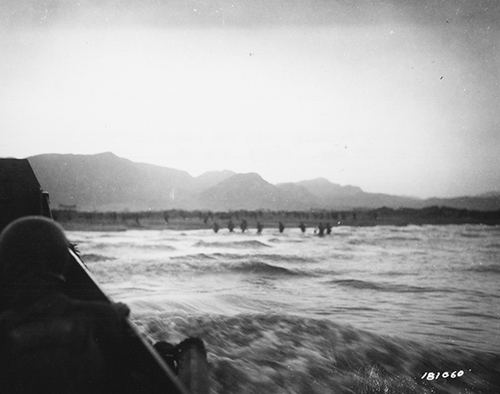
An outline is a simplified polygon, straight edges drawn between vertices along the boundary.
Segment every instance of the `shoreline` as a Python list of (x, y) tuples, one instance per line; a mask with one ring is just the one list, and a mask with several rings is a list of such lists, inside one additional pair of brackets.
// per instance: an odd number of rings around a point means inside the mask
[(364, 227), (369, 226), (445, 225), (473, 224), (492, 225), (500, 225), (500, 211), (479, 211), (461, 210), (444, 207), (431, 207), (420, 209), (398, 209), (382, 208), (374, 210), (328, 211), (235, 211), (221, 212), (170, 210), (164, 211), (122, 212), (93, 212), (66, 210), (53, 210), (53, 218), (69, 231), (110, 231), (145, 230), (174, 230), (181, 231), (186, 230), (217, 229), (221, 232), (227, 232), (230, 225), (234, 226), (234, 232), (241, 232), (243, 227), (249, 232), (255, 232), (259, 224), (264, 232), (267, 229), (279, 229), (280, 222), (284, 227), (284, 231), (291, 228), (298, 228), (302, 225), (308, 229), (323, 227), (326, 233), (328, 228), (344, 226)]

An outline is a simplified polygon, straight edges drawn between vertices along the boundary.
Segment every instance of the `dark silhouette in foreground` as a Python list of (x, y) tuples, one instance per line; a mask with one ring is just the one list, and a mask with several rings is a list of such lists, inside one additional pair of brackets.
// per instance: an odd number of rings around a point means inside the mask
[(231, 219), (228, 223), (227, 227), (228, 227), (229, 232), (233, 232), (234, 231), (234, 227), (235, 227), (233, 222), (232, 221)]
[(302, 221), (299, 225), (299, 227), (302, 233), (305, 233), (306, 229), (306, 227), (304, 223)]
[(219, 224), (216, 222), (214, 222), (213, 224), (213, 228), (212, 226), (214, 232), (217, 233), (218, 233), (219, 229)]
[[(128, 363), (137, 353), (126, 319), (130, 311), (126, 304), (76, 300), (66, 294), (66, 274), (71, 263), (70, 245), (61, 227), (48, 218), (31, 216), (19, 219), (8, 225), (0, 235), (0, 392), (25, 394), (30, 393), (118, 393), (157, 392), (146, 388), (151, 382), (142, 380), (140, 375), (129, 374)], [(208, 393), (208, 382), (206, 353), (202, 340), (191, 338), (176, 346), (161, 342), (154, 347), (173, 350), (161, 352), (165, 360), (178, 374), (181, 381), (193, 393)]]
[(280, 221), (278, 225), (279, 232), (282, 233), (283, 233), (283, 232), (285, 228), (284, 224)]
[(0, 323), (0, 367), (1, 381), (5, 392), (28, 393), (46, 392), (59, 393), (100, 393), (125, 391), (122, 364), (109, 362), (113, 355), (122, 353), (125, 349), (126, 333), (123, 322), (130, 311), (126, 305), (74, 300), (64, 295), (65, 275), (70, 259), (68, 248), (69, 244), (61, 228), (49, 219), (38, 217), (27, 217), (13, 222), (0, 235), (1, 306)]
[(257, 234), (261, 234), (263, 229), (263, 225), (259, 222), (258, 221), (256, 226), (257, 230)]
[[(161, 341), (154, 345), (155, 349), (170, 368), (178, 376), (190, 393), (208, 393), (209, 382), (208, 381), (208, 364), (206, 363), (206, 350), (202, 340), (198, 338), (188, 338), (175, 346), (169, 343)], [(200, 362), (201, 359), (205, 362)]]
[[(69, 244), (61, 228), (49, 218), (61, 216), (50, 209), (48, 193), (43, 191), (27, 159), (0, 159), (0, 186), (9, 192), (0, 197), (0, 393), (61, 393), (131, 393), (158, 394), (162, 393), (187, 394), (185, 387), (190, 388), (192, 394), (208, 394), (208, 383), (206, 354), (202, 340), (191, 339), (175, 347), (174, 358), (178, 366), (179, 376), (190, 381), (180, 381), (168, 367), (148, 341), (126, 317), (130, 311), (124, 304), (113, 304), (93, 279), (73, 246)], [(105, 215), (115, 223), (125, 219), (137, 225), (140, 213), (111, 213)], [(83, 213), (85, 219), (93, 218), (91, 213)]]

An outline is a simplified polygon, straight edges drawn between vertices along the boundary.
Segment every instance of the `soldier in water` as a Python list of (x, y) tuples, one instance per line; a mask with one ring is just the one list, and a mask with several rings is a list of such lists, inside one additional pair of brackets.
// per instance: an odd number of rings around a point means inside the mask
[(302, 233), (305, 233), (306, 229), (306, 227), (304, 223), (302, 221), (299, 225), (299, 227)]
[(321, 221), (318, 225), (318, 236), (322, 237), (324, 236), (324, 232), (325, 228), (322, 222)]

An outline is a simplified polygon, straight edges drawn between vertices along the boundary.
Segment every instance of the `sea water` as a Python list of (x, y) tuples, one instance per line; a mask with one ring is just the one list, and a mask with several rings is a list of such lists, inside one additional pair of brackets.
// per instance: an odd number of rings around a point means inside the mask
[(369, 227), (335, 227), (330, 235), (318, 237), (309, 228), (304, 235), (299, 229), (265, 229), (260, 236), (254, 230), (230, 233), (223, 229), (216, 234), (209, 230), (178, 231), (168, 230), (133, 230), (121, 232), (69, 232), (69, 238), (77, 244), (84, 262), (105, 291), (113, 300), (127, 303), (131, 307), (133, 320), (149, 339), (178, 342), (188, 335), (204, 339), (208, 352), (212, 392), (226, 393), (433, 392), (500, 392), (500, 227), (475, 225), (448, 226)]

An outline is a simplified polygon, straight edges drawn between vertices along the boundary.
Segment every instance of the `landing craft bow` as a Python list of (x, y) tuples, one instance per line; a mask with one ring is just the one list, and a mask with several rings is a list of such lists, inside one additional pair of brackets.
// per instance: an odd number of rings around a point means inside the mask
[[(0, 159), (0, 232), (11, 222), (20, 217), (32, 215), (40, 215), (51, 218), (51, 213), (48, 193), (43, 191), (27, 159)], [(151, 345), (139, 332), (133, 323), (127, 319), (126, 323), (130, 336), (129, 345), (133, 347), (134, 355), (125, 363), (131, 374), (139, 378), (144, 384), (140, 388), (140, 393), (155, 394), (189, 394), (177, 377), (165, 363)], [(71, 250), (72, 263), (66, 279), (71, 297), (78, 299), (111, 302), (92, 277), (82, 260), (75, 251)], [(124, 360), (117, 360), (118, 363)]]

